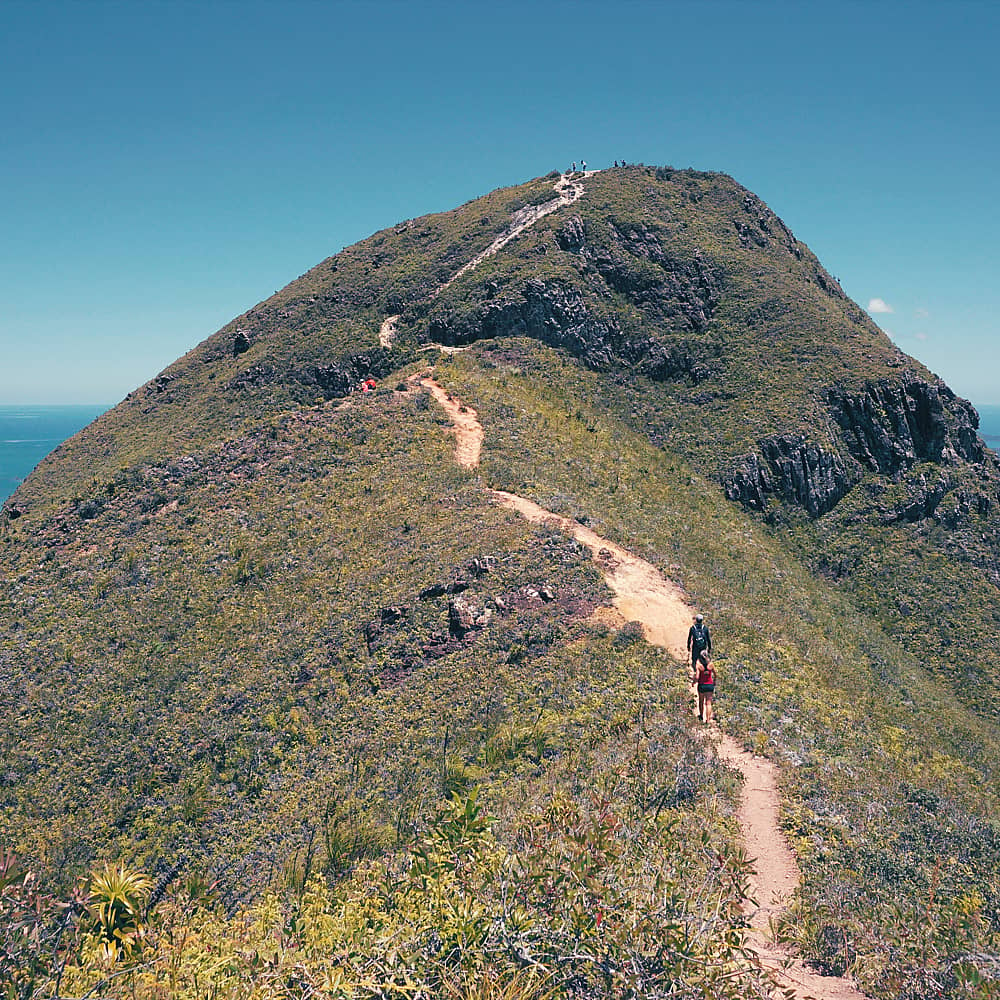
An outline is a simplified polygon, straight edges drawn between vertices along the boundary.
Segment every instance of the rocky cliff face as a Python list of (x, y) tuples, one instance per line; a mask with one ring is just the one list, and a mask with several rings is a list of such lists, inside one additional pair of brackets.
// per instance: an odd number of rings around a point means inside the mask
[(765, 510), (770, 497), (804, 508), (813, 517), (826, 513), (848, 492), (854, 481), (850, 470), (836, 452), (811, 443), (801, 436), (778, 436), (760, 441), (760, 450), (735, 460), (728, 473), (722, 477), (722, 484), (727, 497), (755, 510)]
[[(613, 290), (620, 293), (650, 316), (673, 330), (703, 332), (708, 328), (723, 291), (725, 282), (723, 270), (697, 250), (689, 256), (665, 249), (658, 234), (645, 225), (610, 224), (611, 240), (608, 246), (591, 246), (583, 242), (578, 250)], [(580, 227), (578, 216), (567, 223), (576, 234)], [(560, 238), (568, 250), (572, 244), (564, 231)], [(651, 264), (650, 268), (637, 266), (637, 262)]]
[[(827, 391), (824, 402), (832, 433), (821, 443), (799, 436), (778, 435), (761, 440), (757, 451), (735, 459), (721, 478), (727, 497), (757, 511), (767, 508), (769, 498), (802, 507), (814, 518), (828, 512), (868, 473), (900, 479), (906, 471), (923, 462), (947, 467), (969, 462), (981, 470), (982, 491), (975, 497), (966, 497), (962, 507), (966, 512), (987, 512), (998, 493), (998, 463), (977, 435), (978, 416), (973, 406), (953, 393), (946, 385), (907, 374), (897, 380), (872, 382), (861, 393), (849, 393), (838, 387)], [(925, 476), (915, 482), (893, 511), (883, 512), (883, 519), (913, 520), (931, 516), (955, 484), (954, 478), (943, 474), (929, 484)]]
[(571, 286), (538, 280), (529, 280), (517, 296), (508, 290), (486, 301), (470, 312), (460, 313), (441, 311), (431, 317), (427, 328), (430, 341), (451, 346), (500, 337), (523, 336), (538, 340), (552, 347), (565, 350), (595, 368), (604, 368), (612, 363), (623, 342), (621, 327), (613, 317), (600, 317), (589, 308), (580, 292)]
[(957, 397), (943, 382), (933, 383), (911, 376), (895, 383), (872, 383), (863, 394), (850, 395), (838, 389), (829, 390), (827, 401), (831, 416), (840, 428), (851, 455), (870, 471), (892, 474), (921, 461), (953, 463), (961, 459), (975, 463), (983, 462), (984, 447), (977, 435), (978, 415), (970, 403)]
[[(712, 372), (712, 363), (718, 356), (718, 349), (708, 342), (684, 337), (665, 342), (649, 336), (637, 336), (626, 330), (613, 314), (604, 316), (591, 309), (578, 289), (568, 285), (530, 279), (519, 295), (504, 294), (483, 303), (474, 311), (462, 314), (442, 312), (432, 317), (428, 325), (428, 340), (450, 346), (469, 344), (480, 340), (517, 336), (530, 338), (573, 355), (595, 370), (607, 370), (626, 365), (657, 381), (686, 378), (694, 384), (708, 379)], [(696, 309), (689, 325), (692, 329), (700, 313)]]

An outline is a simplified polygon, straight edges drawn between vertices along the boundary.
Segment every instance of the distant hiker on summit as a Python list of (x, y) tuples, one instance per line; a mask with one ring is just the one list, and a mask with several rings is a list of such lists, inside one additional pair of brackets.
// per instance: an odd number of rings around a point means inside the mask
[(687, 638), (687, 648), (691, 655), (692, 672), (697, 673), (700, 657), (703, 652), (710, 654), (712, 650), (711, 638), (708, 626), (704, 624), (704, 616), (700, 613), (695, 616), (694, 623), (689, 630)]

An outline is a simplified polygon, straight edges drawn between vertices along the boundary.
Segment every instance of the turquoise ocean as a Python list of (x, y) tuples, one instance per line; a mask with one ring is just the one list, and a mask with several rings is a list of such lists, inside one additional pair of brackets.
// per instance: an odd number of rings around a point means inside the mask
[[(107, 406), (22, 406), (0, 405), (0, 503), (7, 499), (38, 462), (62, 442), (84, 427), (106, 410)], [(981, 418), (980, 433), (989, 447), (1000, 453), (1000, 405), (985, 405), (977, 407)]]
[(980, 428), (979, 433), (989, 447), (995, 451), (1000, 452), (1000, 405), (983, 405), (977, 407), (980, 417)]
[(109, 407), (98, 405), (55, 406), (51, 405), (0, 405), (0, 504), (8, 498), (37, 464), (58, 445), (90, 423)]

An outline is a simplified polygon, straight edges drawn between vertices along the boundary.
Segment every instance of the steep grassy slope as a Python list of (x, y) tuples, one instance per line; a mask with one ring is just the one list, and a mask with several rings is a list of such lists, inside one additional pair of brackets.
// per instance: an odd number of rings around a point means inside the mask
[[(792, 926), (804, 953), (834, 970), (848, 966), (876, 996), (932, 995), (963, 956), (996, 949), (1000, 924), (997, 694), (997, 467), (975, 436), (975, 412), (886, 339), (765, 205), (726, 176), (634, 167), (593, 175), (582, 200), (539, 221), (506, 248), (439, 292), (440, 286), (499, 233), (517, 208), (552, 197), (551, 179), (493, 193), (452, 212), (404, 223), (339, 253), (214, 335), (50, 458), (12, 499), (3, 522), (0, 675), (10, 696), (0, 729), (0, 838), (67, 882), (102, 857), (165, 871), (177, 861), (220, 874), (227, 906), (270, 885), (302, 890), (308, 871), (338, 880), (362, 858), (396, 850), (424, 830), (444, 794), (478, 788), (507, 850), (523, 849), (524, 822), (564, 795), (586, 813), (603, 793), (619, 808), (671, 816), (655, 843), (666, 854), (704, 835), (726, 855), (732, 850), (733, 782), (689, 732), (683, 669), (661, 654), (590, 617), (610, 596), (585, 552), (556, 532), (537, 532), (490, 504), (483, 485), (509, 489), (586, 523), (664, 569), (710, 616), (723, 658), (719, 715), (725, 727), (784, 766), (787, 828), (806, 875)], [(455, 466), (448, 427), (428, 396), (404, 380), (432, 359), (443, 382), (479, 411), (487, 434), (479, 474)], [(656, 740), (655, 769), (621, 748)], [(379, 345), (379, 326), (399, 313), (395, 345)], [(351, 393), (368, 374), (382, 382), (374, 395)], [(431, 342), (473, 346), (441, 359)], [(706, 854), (679, 881), (712, 870)], [(459, 621), (458, 598), (478, 624)]]
[(31, 506), (74, 489), (79, 493), (102, 486), (122, 470), (149, 461), (161, 461), (251, 428), (260, 418), (298, 404), (345, 396), (369, 373), (380, 377), (403, 363), (398, 354), (391, 358), (379, 347), (378, 330), (385, 316), (401, 311), (404, 303), (421, 300), (495, 239), (518, 208), (552, 196), (552, 180), (539, 180), (520, 187), (499, 190), (453, 211), (404, 222), (340, 252), (232, 321), (111, 410), (39, 468), (20, 496)]
[[(502, 358), (489, 351), (499, 368), (484, 378), (466, 355), (459, 364), (462, 389), (486, 414), (488, 455), (485, 476), (591, 525), (662, 567), (681, 582), (717, 625), (724, 689), (721, 701), (726, 720), (754, 746), (772, 752), (786, 765), (787, 828), (805, 870), (804, 902), (796, 932), (805, 951), (839, 969), (854, 957), (854, 971), (869, 989), (886, 988), (887, 941), (937, 917), (934, 901), (980, 898), (986, 920), (995, 928), (1000, 914), (995, 869), (1000, 830), (995, 823), (1000, 742), (995, 728), (957, 705), (950, 685), (940, 683), (913, 654), (820, 577), (813, 576), (771, 533), (720, 506), (716, 492), (670, 453), (644, 450), (609, 420), (606, 393), (591, 376), (573, 375), (570, 395), (537, 387), (538, 360), (533, 349), (522, 350), (515, 366), (509, 347)], [(559, 460), (547, 460), (553, 427), (561, 429)], [(551, 385), (555, 362), (546, 356), (541, 365)], [(903, 976), (887, 992), (902, 989)]]

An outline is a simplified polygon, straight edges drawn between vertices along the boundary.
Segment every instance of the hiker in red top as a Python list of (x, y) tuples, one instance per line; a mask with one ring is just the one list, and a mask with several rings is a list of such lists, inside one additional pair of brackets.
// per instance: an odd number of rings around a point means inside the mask
[(377, 384), (374, 379), (368, 378), (361, 385), (361, 391), (364, 393), (369, 393), (375, 391), (377, 387)]
[(715, 687), (715, 676), (714, 669), (707, 652), (701, 652), (692, 681), (697, 684), (698, 698), (698, 707), (699, 719), (709, 724), (712, 720), (713, 708), (713, 699)]

